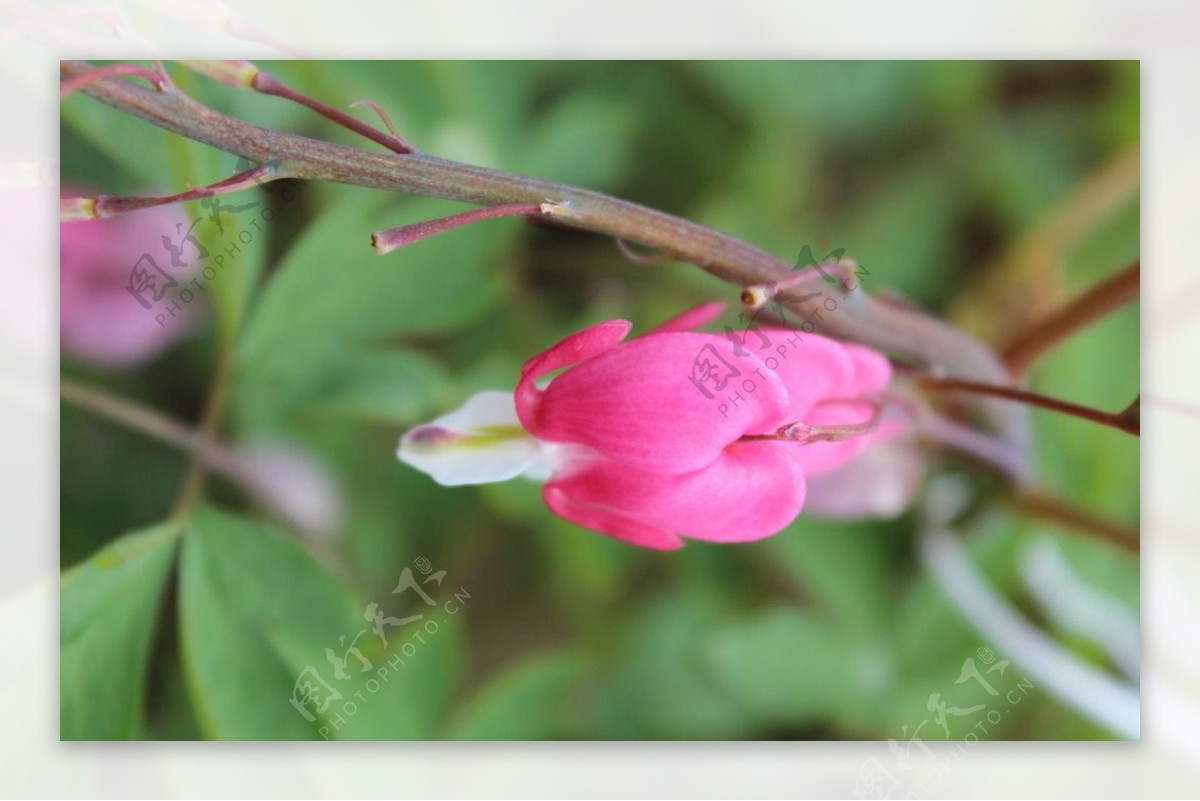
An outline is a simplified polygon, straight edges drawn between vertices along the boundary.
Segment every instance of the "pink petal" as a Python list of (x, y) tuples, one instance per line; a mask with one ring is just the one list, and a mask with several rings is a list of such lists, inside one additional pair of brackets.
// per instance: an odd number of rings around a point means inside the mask
[(562, 340), (547, 350), (528, 360), (523, 367), (515, 393), (516, 409), (522, 425), (530, 433), (544, 440), (538, 429), (538, 411), (543, 393), (535, 385), (536, 380), (554, 371), (592, 357), (612, 348), (621, 342), (632, 328), (632, 324), (624, 320), (612, 320), (585, 329)]
[(163, 206), (108, 218), (60, 223), (60, 346), (65, 355), (107, 367), (130, 367), (150, 359), (193, 332), (200, 318), (202, 301), (175, 305), (176, 313), (166, 316), (180, 290), (173, 290), (150, 309), (144, 308), (128, 291), (131, 270), (137, 265), (148, 269), (147, 256), (185, 287), (202, 265), (190, 247), (182, 255), (189, 263), (184, 267), (174, 267), (162, 241), (169, 236), (178, 242), (180, 226), (186, 231), (188, 219), (181, 207)]
[(579, 526), (637, 546), (663, 551), (676, 550), (684, 546), (681, 538), (668, 530), (639, 522), (603, 508), (591, 506), (574, 501), (564, 491), (554, 484), (549, 484), (543, 488), (543, 497), (549, 509), (560, 517)]
[[(792, 398), (797, 397), (803, 390), (802, 380), (807, 377), (809, 388), (825, 380), (820, 389), (826, 393), (800, 415), (800, 421), (810, 425), (839, 425), (866, 422), (875, 415), (875, 406), (868, 402), (852, 402), (856, 398), (879, 400), (890, 385), (893, 372), (891, 364), (881, 353), (856, 345), (839, 343), (810, 335), (804, 335), (804, 342), (798, 348), (809, 347), (805, 352), (813, 362), (832, 353), (829, 345), (841, 352), (841, 359), (823, 361), (827, 368), (823, 376), (817, 376), (798, 361), (788, 366), (789, 371), (785, 376)], [(897, 417), (885, 418), (872, 433), (839, 442), (825, 442), (796, 446), (791, 453), (807, 476), (816, 476), (836, 470), (872, 445), (893, 439), (906, 427)], [(801, 404), (793, 402), (793, 411)]]
[(890, 385), (893, 377), (893, 369), (891, 363), (883, 354), (861, 346), (852, 344), (843, 344), (843, 348), (848, 354), (853, 365), (853, 380), (843, 395), (849, 397), (874, 396), (884, 393)]
[(913, 442), (901, 440), (893, 440), (885, 443), (874, 443), (858, 456), (834, 471), (809, 478), (809, 492), (804, 513), (830, 519), (858, 520), (863, 519), (894, 519), (912, 504), (924, 473), (924, 457)]
[[(643, 469), (677, 473), (693, 471), (709, 465), (719, 457), (726, 446), (748, 433), (769, 433), (788, 421), (788, 396), (782, 382), (752, 354), (737, 356), (731, 342), (720, 336), (690, 333), (650, 334), (600, 352), (559, 375), (537, 398), (531, 380), (540, 369), (527, 369), (518, 388), (518, 407), (523, 425), (541, 440), (584, 444), (612, 459)], [(719, 372), (725, 383), (697, 381), (693, 373), (709, 367)], [(563, 344), (533, 362), (562, 363), (554, 355)]]
[(590, 510), (598, 516), (590, 519), (565, 515), (548, 500), (552, 510), (575, 522), (636, 544), (645, 544), (646, 531), (669, 532), (691, 538), (724, 543), (755, 541), (779, 532), (798, 516), (805, 498), (805, 477), (786, 450), (792, 445), (772, 442), (745, 442), (729, 446), (717, 461), (705, 468), (685, 475), (670, 475), (655, 471), (635, 470), (614, 462), (593, 463), (576, 474), (553, 480), (547, 487), (571, 503), (573, 508)]
[(763, 331), (771, 343), (770, 348), (759, 353), (768, 367), (776, 372), (786, 386), (790, 401), (791, 422), (807, 421), (806, 416), (817, 403), (826, 398), (843, 396), (852, 385), (855, 372), (854, 363), (846, 346), (831, 339), (790, 329), (771, 328)]

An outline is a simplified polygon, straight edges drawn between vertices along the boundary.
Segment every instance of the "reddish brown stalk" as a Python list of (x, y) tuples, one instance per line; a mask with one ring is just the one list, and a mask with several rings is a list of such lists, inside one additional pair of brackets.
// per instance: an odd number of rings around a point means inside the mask
[(803, 445), (821, 442), (837, 442), (871, 433), (877, 428), (883, 414), (883, 403), (873, 400), (863, 399), (832, 399), (822, 402), (823, 406), (846, 403), (871, 403), (875, 410), (871, 418), (861, 423), (826, 425), (808, 425), (798, 422), (779, 427), (773, 434), (753, 435), (740, 436), (740, 441), (771, 441), (792, 442)]
[(256, 91), (263, 94), (281, 97), (297, 103), (399, 154), (406, 154), (414, 152), (414, 148), (397, 135), (390, 136), (367, 124), (336, 109), (293, 90), (266, 72), (257, 72), (251, 83), (251, 87)]
[[(215, 111), (178, 92), (153, 92), (123, 80), (98, 80), (83, 90), (100, 101), (166, 129), (259, 164), (276, 163), (288, 177), (327, 181), (488, 206), (512, 203), (553, 204), (554, 211), (545, 215), (559, 223), (621, 239), (639, 247), (675, 255), (679, 261), (695, 264), (714, 276), (743, 287), (769, 285), (794, 277), (792, 264), (767, 251), (694, 222), (601, 193), (433, 157), (416, 151), (406, 154), (369, 151), (265, 129)], [(898, 308), (877, 301), (865, 292), (852, 292), (839, 302), (837, 312), (817, 320), (822, 335), (863, 343), (932, 370), (981, 381), (1004, 383), (1010, 376), (991, 349), (949, 324), (915, 309)], [(984, 396), (978, 404), (991, 424), (1022, 458), (1029, 452), (1028, 409)], [(59, 69), (68, 79), (94, 70), (87, 62), (62, 61)], [(782, 306), (803, 316), (811, 311), (790, 300)]]
[(1014, 375), (1022, 375), (1042, 355), (1072, 334), (1139, 297), (1140, 287), (1140, 261), (1088, 290), (1071, 302), (1017, 337), (1003, 350), (1003, 358)]
[(64, 99), (76, 92), (102, 79), (112, 77), (139, 77), (146, 80), (159, 91), (163, 91), (169, 87), (170, 83), (165, 74), (148, 68), (129, 64), (116, 64), (96, 69), (74, 77), (60, 83), (60, 99)]
[(1063, 501), (1045, 494), (1036, 492), (1020, 493), (1014, 497), (1014, 505), (1020, 512), (1066, 526), (1072, 530), (1087, 534), (1092, 538), (1105, 542), (1135, 555), (1140, 552), (1140, 542), (1138, 532), (1113, 523), (1086, 510), (1077, 508)]
[(362, 106), (370, 108), (375, 112), (392, 136), (400, 142), (404, 141), (389, 116), (381, 106), (377, 103), (368, 99), (361, 99), (350, 104), (351, 108)]
[(371, 237), (372, 246), (378, 253), (383, 254), (405, 247), (417, 241), (473, 223), (505, 217), (544, 214), (546, 210), (544, 204), (514, 203), (493, 206), (469, 211), (432, 220), (373, 233)]
[(1011, 387), (957, 379), (929, 378), (920, 379), (921, 387), (937, 391), (965, 392), (1002, 398), (1054, 411), (1105, 425), (1135, 436), (1140, 436), (1140, 423), (1139, 404), (1136, 399), (1130, 406), (1118, 413), (1109, 413)]
[(137, 210), (232, 193), (260, 184), (263, 179), (271, 180), (282, 176), (276, 175), (273, 167), (263, 165), (248, 170), (216, 183), (203, 187), (194, 187), (184, 192), (169, 196), (155, 197), (121, 197), (101, 195), (93, 199), (81, 198), (66, 198), (60, 202), (64, 220), (73, 220), (108, 217)]

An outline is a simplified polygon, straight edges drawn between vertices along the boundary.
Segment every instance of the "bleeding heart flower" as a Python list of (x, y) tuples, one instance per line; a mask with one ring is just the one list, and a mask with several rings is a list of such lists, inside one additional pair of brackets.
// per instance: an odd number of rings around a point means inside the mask
[[(715, 542), (750, 542), (779, 532), (798, 515), (805, 501), (807, 476), (836, 471), (868, 446), (898, 436), (904, 425), (893, 420), (880, 423), (882, 402), (893, 375), (889, 361), (875, 351), (796, 331), (772, 328), (747, 338), (691, 332), (720, 312), (722, 304), (710, 304), (671, 321), (641, 337), (624, 341), (632, 325), (622, 319), (601, 323), (567, 338), (525, 363), (514, 394), (494, 391), (477, 394), (459, 411), (409, 431), (400, 442), (398, 457), (446, 485), (476, 484), (522, 476), (546, 481), (542, 497), (554, 513), (576, 524), (642, 547), (668, 550), (682, 547), (684, 537)], [(542, 388), (547, 375), (567, 368)]]

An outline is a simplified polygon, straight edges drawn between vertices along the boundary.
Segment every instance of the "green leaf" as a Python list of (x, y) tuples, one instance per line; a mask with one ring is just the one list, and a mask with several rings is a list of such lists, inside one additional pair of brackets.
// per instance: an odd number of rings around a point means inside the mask
[(544, 740), (562, 737), (569, 727), (565, 712), (571, 707), (565, 702), (569, 692), (579, 681), (583, 665), (575, 655), (566, 652), (530, 658), (503, 672), (480, 690), (468, 703), (449, 733), (449, 740)]
[(130, 739), (136, 735), (144, 690), (148, 656), (160, 597), (174, 556), (178, 530), (173, 524), (164, 524), (123, 536), (88, 560), (63, 574), (60, 595), (60, 737), (64, 740), (95, 740)]
[(952, 285), (953, 277), (949, 266), (953, 261), (953, 248), (958, 199), (952, 173), (937, 169), (936, 161), (929, 157), (913, 159), (887, 174), (860, 195), (861, 199), (843, 224), (844, 229), (831, 235), (836, 247), (846, 247), (846, 256), (857, 260), (871, 274), (869, 290), (876, 291), (885, 287), (892, 288), (917, 301), (930, 304), (940, 301)]
[(61, 105), (62, 122), (124, 171), (115, 177), (115, 184), (97, 188), (108, 194), (138, 191), (144, 192), (152, 186), (158, 190), (169, 190), (174, 171), (168, 147), (169, 138), (174, 135), (131, 115), (122, 113), (86, 96), (76, 94)]
[(381, 257), (367, 244), (370, 232), (461, 210), (462, 206), (422, 200), (399, 203), (361, 191), (330, 193), (329, 211), (317, 219), (291, 248), (261, 294), (247, 324), (237, 354), (241, 384), (292, 399), (316, 389), (327, 371), (338, 367), (350, 345), (399, 335), (450, 331), (480, 317), (495, 300), (503, 269), (497, 264), (502, 247), (521, 229), (519, 221), (503, 220), (455, 230)]
[(207, 735), (218, 739), (316, 739), (317, 728), (289, 704), (297, 674), (308, 666), (297, 661), (322, 664), (324, 643), (334, 644), (350, 627), (355, 610), (347, 594), (302, 551), (253, 522), (201, 508), (185, 534), (181, 571), (180, 623), (185, 663), (194, 708)]
[(667, 594), (641, 609), (625, 631), (623, 641), (605, 672), (605, 686), (596, 704), (601, 737), (609, 739), (724, 739), (746, 737), (753, 721), (741, 705), (716, 682), (704, 663), (705, 649), (712, 626), (726, 614), (724, 602), (707, 589)]
[(771, 539), (767, 545), (779, 561), (838, 623), (860, 630), (880, 631), (886, 627), (889, 596), (893, 591), (894, 581), (889, 575), (887, 547), (890, 543), (886, 528), (878, 525), (837, 523), (801, 518), (786, 531)]
[(515, 171), (577, 186), (596, 188), (609, 186), (621, 178), (631, 147), (632, 116), (630, 110), (599, 97), (577, 96), (563, 101), (538, 122), (537, 128), (529, 134), (534, 146), (517, 149), (521, 157)]
[(831, 625), (812, 616), (791, 609), (777, 608), (748, 618), (725, 624), (714, 632), (706, 650), (706, 661), (722, 687), (743, 704), (757, 717), (776, 724), (810, 723), (832, 716), (839, 702), (838, 693), (852, 692), (853, 683), (846, 681), (854, 672), (841, 636)]
[(341, 363), (333, 367), (310, 403), (313, 410), (322, 414), (373, 423), (413, 424), (422, 416), (435, 410), (448, 388), (448, 378), (444, 370), (434, 361), (417, 353), (372, 351), (347, 354)]
[[(224, 739), (416, 739), (430, 736), (457, 679), (458, 625), (442, 605), (409, 627), (387, 630), (389, 651), (384, 649), (364, 615), (366, 605), (292, 542), (260, 523), (201, 508), (186, 532), (181, 573), (181, 625), (185, 663), (194, 707), (208, 736)], [(344, 678), (337, 678), (327, 653), (346, 658)], [(315, 699), (303, 699), (305, 684), (319, 692)], [(352, 644), (360, 650), (362, 661), (347, 652)]]

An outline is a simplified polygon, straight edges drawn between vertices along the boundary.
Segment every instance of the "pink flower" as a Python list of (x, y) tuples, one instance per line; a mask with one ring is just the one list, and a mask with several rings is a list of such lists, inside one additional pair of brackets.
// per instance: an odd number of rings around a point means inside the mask
[[(177, 297), (169, 290), (155, 307), (147, 309), (127, 289), (134, 266), (148, 271), (161, 285), (166, 281), (143, 256), (147, 255), (181, 286), (189, 283), (195, 272), (195, 255), (188, 249), (181, 256), (191, 263), (186, 267), (174, 267), (163, 237), (174, 243), (180, 239), (179, 231), (187, 232), (189, 222), (182, 208), (166, 205), (103, 219), (63, 222), (60, 227), (60, 331), (62, 352), (81, 360), (112, 367), (130, 366), (150, 359), (193, 330), (196, 309), (186, 306), (172, 318), (165, 310)], [(146, 300), (152, 303), (152, 293), (145, 293)], [(67, 190), (66, 195), (82, 194)]]
[[(399, 457), (446, 483), (465, 483), (429, 467), (452, 450), (472, 474), (469, 484), (480, 481), (478, 453), (486, 437), (502, 439), (509, 450), (520, 447), (521, 456), (496, 475), (548, 478), (542, 494), (551, 511), (576, 524), (642, 547), (666, 550), (682, 547), (682, 537), (723, 543), (755, 541), (779, 532), (799, 514), (805, 501), (807, 476), (835, 471), (873, 443), (896, 436), (900, 427), (895, 423), (872, 427), (892, 375), (890, 363), (879, 353), (810, 334), (779, 329), (733, 337), (685, 331), (708, 320), (721, 309), (718, 303), (690, 312), (641, 337), (626, 341), (631, 325), (621, 319), (600, 324), (569, 337), (525, 363), (514, 396), (490, 392), (492, 406), (483, 426), (472, 427), (468, 409), (411, 431), (401, 442)], [(805, 440), (805, 435), (856, 434), (835, 442)], [(537, 382), (566, 367), (542, 389)]]

